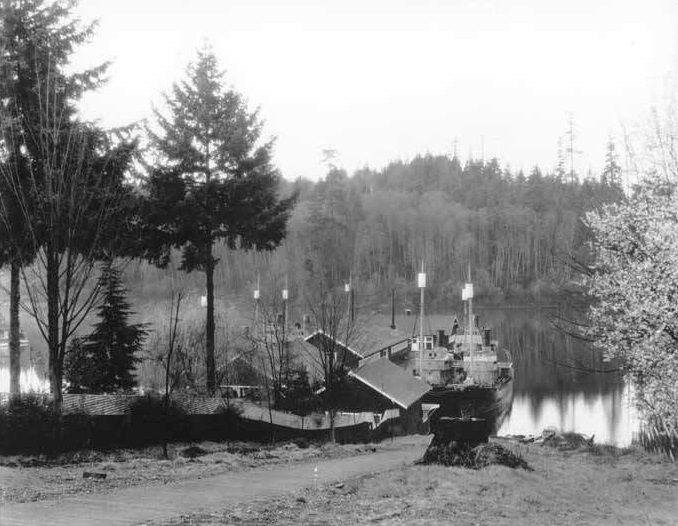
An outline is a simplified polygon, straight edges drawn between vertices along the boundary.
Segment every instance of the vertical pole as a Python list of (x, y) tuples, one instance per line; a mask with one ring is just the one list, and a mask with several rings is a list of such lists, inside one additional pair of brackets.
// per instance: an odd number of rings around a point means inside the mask
[(472, 305), (473, 297), (472, 284), (469, 284), (468, 303), (469, 332), (468, 330), (469, 338), (469, 343), (470, 367), (470, 371), (472, 378), (475, 372), (474, 369), (474, 363), (475, 347), (473, 335), (474, 335), (474, 323)]
[(288, 308), (287, 299), (283, 299), (283, 336), (287, 324)]
[(350, 303), (349, 301), (350, 309), (350, 321), (352, 325), (355, 319), (355, 293), (351, 282), (350, 287)]
[(423, 363), (424, 341), (423, 327), (424, 321), (424, 292), (426, 284), (426, 278), (424, 272), (424, 263), (422, 259), (421, 266), (421, 272), (419, 276), (420, 299), (420, 310), (419, 353), (419, 374), (420, 378), (423, 378)]
[(288, 293), (287, 277), (285, 283), (285, 287), (282, 292), (283, 308), (283, 338), (284, 338), (287, 321), (288, 311), (288, 297), (289, 291)]
[(393, 330), (397, 329), (396, 328), (395, 321), (395, 288), (392, 288), (391, 303), (391, 324), (390, 328)]
[(346, 292), (346, 325), (348, 326), (351, 322), (351, 295), (354, 293), (351, 289), (351, 273), (348, 276), (348, 282), (344, 284), (344, 292)]
[(259, 309), (260, 287), (260, 278), (257, 274), (257, 285), (253, 295), (255, 303), (254, 320), (254, 325), (253, 336), (256, 342), (259, 332)]
[(287, 327), (288, 305), (288, 297), (289, 293), (288, 286), (288, 281), (286, 277), (285, 282), (285, 287), (282, 292), (283, 306), (282, 342), (278, 342), (279, 348), (279, 354), (281, 362), (281, 369), (284, 365), (284, 382), (289, 385), (289, 354), (287, 344), (287, 335), (286, 331)]
[(420, 324), (419, 347), (419, 374), (423, 379), (423, 373), (422, 369), (423, 363), (424, 338), (423, 333), (424, 307), (424, 287), (420, 287)]
[(469, 297), (468, 303), (469, 317), (468, 315), (469, 323), (469, 335), (473, 335), (474, 334), (473, 327), (473, 320), (472, 301), (472, 297)]

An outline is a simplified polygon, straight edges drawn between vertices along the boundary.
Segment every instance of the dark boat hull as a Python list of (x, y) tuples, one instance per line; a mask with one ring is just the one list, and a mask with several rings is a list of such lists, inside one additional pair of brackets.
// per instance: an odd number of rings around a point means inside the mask
[(488, 436), (496, 434), (507, 416), (510, 414), (513, 398), (513, 378), (505, 377), (490, 386), (472, 386), (434, 387), (423, 397), (422, 402), (429, 404), (438, 404), (439, 408), (434, 411), (430, 417), (431, 429), (433, 432), (442, 417), (457, 419), (475, 419), (484, 421), (484, 431)]

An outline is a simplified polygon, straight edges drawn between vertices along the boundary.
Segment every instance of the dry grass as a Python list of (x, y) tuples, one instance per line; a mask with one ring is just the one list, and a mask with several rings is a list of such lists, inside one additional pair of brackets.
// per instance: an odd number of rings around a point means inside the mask
[(510, 525), (544, 524), (555, 525), (588, 524), (675, 525), (678, 514), (678, 465), (637, 451), (589, 450), (583, 449), (565, 451), (534, 445), (505, 444), (535, 467), (532, 472), (493, 465), (479, 470), (451, 467), (414, 465), (399, 470), (347, 481), (342, 484), (307, 490), (291, 495), (243, 504), (215, 513), (188, 516), (169, 524), (175, 525), (258, 524), (399, 524)]
[[(388, 442), (378, 445), (360, 445), (313, 444), (303, 449), (291, 442), (274, 446), (240, 442), (203, 442), (199, 444), (174, 444), (169, 447), (169, 459), (163, 459), (161, 446), (137, 450), (117, 450), (108, 452), (86, 451), (60, 455), (56, 457), (34, 456), (10, 456), (0, 457), (0, 505), (5, 502), (27, 502), (59, 498), (64, 496), (91, 493), (103, 493), (118, 488), (140, 485), (169, 484), (185, 480), (201, 478), (228, 472), (245, 470), (267, 465), (294, 463), (316, 458), (335, 458), (368, 453), (376, 449), (386, 449), (402, 442)], [(183, 452), (190, 447), (198, 446), (206, 453), (192, 458)], [(107, 477), (103, 480), (83, 478), (83, 472), (105, 473)]]
[(426, 465), (434, 465), (455, 466), (473, 469), (481, 469), (493, 465), (500, 465), (513, 468), (520, 468), (528, 470), (533, 470), (526, 462), (520, 453), (497, 443), (482, 443), (477, 445), (465, 444), (459, 444), (453, 442), (446, 444), (430, 445), (419, 463)]

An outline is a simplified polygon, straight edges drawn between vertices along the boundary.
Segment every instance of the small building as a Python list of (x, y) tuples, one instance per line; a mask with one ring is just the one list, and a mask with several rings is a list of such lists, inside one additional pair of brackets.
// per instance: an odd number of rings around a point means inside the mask
[(363, 357), (362, 354), (355, 349), (339, 340), (327, 334), (322, 330), (318, 330), (305, 337), (304, 341), (315, 347), (319, 351), (333, 351), (335, 354), (334, 359), (335, 363), (343, 365), (344, 368), (350, 370), (358, 367), (360, 361)]
[(348, 372), (348, 378), (341, 397), (342, 407), (354, 411), (371, 411), (378, 413), (394, 409), (399, 412), (399, 432), (405, 434), (420, 431), (423, 418), (421, 402), (422, 397), (430, 390), (430, 386), (421, 380), (410, 375), (405, 371), (387, 359), (373, 361)]

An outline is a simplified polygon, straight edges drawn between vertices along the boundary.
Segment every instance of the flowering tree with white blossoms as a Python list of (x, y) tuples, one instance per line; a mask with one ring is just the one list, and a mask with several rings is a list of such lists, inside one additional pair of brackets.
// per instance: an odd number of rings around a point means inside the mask
[(668, 180), (655, 177), (640, 184), (629, 198), (623, 202), (604, 206), (601, 210), (587, 214), (586, 220), (595, 235), (596, 264), (589, 282), (589, 293), (594, 301), (589, 313), (592, 335), (597, 345), (609, 359), (617, 358), (624, 372), (634, 383), (638, 406), (647, 422), (660, 423), (667, 430), (678, 431), (678, 185)]

